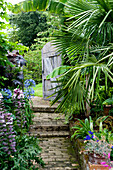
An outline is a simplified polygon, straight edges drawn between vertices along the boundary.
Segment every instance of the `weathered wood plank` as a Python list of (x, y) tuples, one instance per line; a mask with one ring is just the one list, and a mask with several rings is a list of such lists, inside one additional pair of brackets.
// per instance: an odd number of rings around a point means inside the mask
[(55, 92), (55, 90), (49, 91), (52, 87), (53, 88), (57, 86), (57, 84), (55, 83), (51, 83), (51, 81), (57, 80), (54, 78), (50, 80), (46, 80), (46, 76), (52, 72), (55, 68), (60, 66), (61, 64), (61, 56), (58, 54), (56, 49), (55, 46), (52, 45), (51, 42), (49, 42), (43, 47), (42, 52), (42, 75), (43, 91), (43, 98), (48, 100), (52, 100), (50, 99), (53, 98), (51, 99), (55, 98), (55, 96), (53, 97), (47, 99), (47, 97), (51, 95), (51, 94)]

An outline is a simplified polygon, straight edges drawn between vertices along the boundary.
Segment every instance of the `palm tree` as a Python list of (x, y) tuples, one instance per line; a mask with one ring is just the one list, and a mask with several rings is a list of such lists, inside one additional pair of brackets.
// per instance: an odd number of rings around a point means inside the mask
[[(55, 39), (54, 43), (57, 47), (59, 51), (61, 51), (62, 55), (66, 54), (67, 60), (71, 62), (73, 66), (72, 66), (60, 77), (58, 81), (62, 82), (57, 98), (53, 102), (53, 103), (62, 98), (62, 102), (60, 103), (59, 108), (62, 108), (62, 112), (68, 109), (73, 111), (79, 109), (84, 109), (84, 99), (88, 102), (97, 98), (99, 89), (99, 83), (104, 83), (107, 90), (108, 86), (108, 77), (113, 84), (113, 56), (112, 58), (113, 52), (113, 38), (112, 40), (113, 32), (113, 10), (112, 12), (113, 6), (113, 2), (109, 0), (94, 0), (96, 1), (90, 0), (69, 0), (65, 7), (65, 14), (69, 14), (67, 20), (65, 23), (65, 33), (61, 34)], [(55, 72), (60, 74), (60, 72), (62, 73), (64, 69), (65, 71), (64, 67), (60, 67), (51, 74), (48, 78), (56, 76)], [(89, 114), (87, 109), (87, 116)]]

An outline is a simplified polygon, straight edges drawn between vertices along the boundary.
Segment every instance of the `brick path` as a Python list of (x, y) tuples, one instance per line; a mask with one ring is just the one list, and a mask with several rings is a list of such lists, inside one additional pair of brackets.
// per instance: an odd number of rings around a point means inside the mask
[[(48, 102), (49, 101), (44, 101), (40, 98), (37, 98), (33, 99), (33, 108), (34, 112), (33, 125), (32, 125), (30, 130), (33, 135), (38, 137), (40, 140), (40, 145), (42, 149), (42, 151), (41, 156), (45, 163), (46, 164), (44, 170), (79, 170), (78, 165), (76, 160), (76, 156), (73, 150), (69, 136), (69, 127), (65, 122), (64, 116), (59, 113), (56, 113), (54, 112), (57, 106), (57, 105), (51, 108)], [(42, 170), (42, 168), (39, 168), (39, 170)], [(60, 117), (58, 120), (57, 117)]]

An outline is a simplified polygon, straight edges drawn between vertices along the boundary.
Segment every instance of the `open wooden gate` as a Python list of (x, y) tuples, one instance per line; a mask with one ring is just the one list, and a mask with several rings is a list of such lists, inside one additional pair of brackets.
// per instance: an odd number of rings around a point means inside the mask
[(56, 86), (57, 85), (56, 83), (52, 83), (50, 82), (55, 80), (55, 78), (47, 80), (46, 81), (46, 76), (51, 73), (54, 69), (55, 68), (60, 66), (61, 64), (61, 58), (56, 51), (55, 46), (52, 45), (51, 42), (49, 42), (43, 47), (42, 52), (42, 75), (43, 91), (43, 98), (46, 100), (50, 100), (55, 98), (55, 96), (51, 97), (47, 99), (47, 97), (54, 93), (54, 90), (49, 90), (52, 88)]

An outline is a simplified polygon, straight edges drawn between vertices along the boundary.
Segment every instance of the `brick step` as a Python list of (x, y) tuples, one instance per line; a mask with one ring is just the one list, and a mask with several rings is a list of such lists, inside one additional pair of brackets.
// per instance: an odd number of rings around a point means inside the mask
[(46, 138), (57, 137), (65, 137), (69, 136), (69, 131), (41, 131), (31, 130), (30, 132), (30, 136), (31, 135), (35, 136), (39, 138), (39, 137), (41, 138), (45, 138), (48, 137)]
[(64, 124), (54, 125), (48, 125), (50, 124), (46, 125), (40, 125), (34, 124), (36, 125), (31, 125), (30, 130), (30, 131), (35, 130), (43, 132), (44, 131), (65, 131), (69, 130), (69, 126)]

